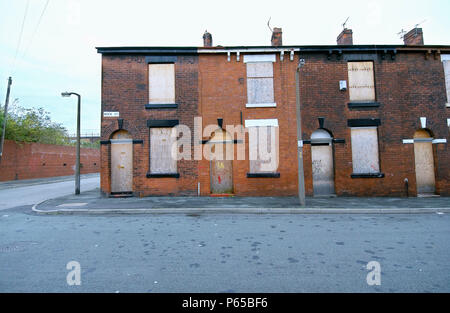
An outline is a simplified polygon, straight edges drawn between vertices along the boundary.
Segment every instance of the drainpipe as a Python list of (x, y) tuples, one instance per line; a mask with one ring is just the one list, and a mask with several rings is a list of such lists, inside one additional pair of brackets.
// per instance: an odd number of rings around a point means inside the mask
[(303, 168), (303, 142), (302, 138), (301, 117), (301, 112), (300, 89), (300, 70), (305, 64), (305, 59), (299, 59), (299, 63), (295, 73), (296, 89), (296, 108), (297, 130), (297, 139), (298, 143), (297, 147), (298, 159), (298, 192), (299, 200), (301, 207), (306, 207), (305, 194), (304, 170)]

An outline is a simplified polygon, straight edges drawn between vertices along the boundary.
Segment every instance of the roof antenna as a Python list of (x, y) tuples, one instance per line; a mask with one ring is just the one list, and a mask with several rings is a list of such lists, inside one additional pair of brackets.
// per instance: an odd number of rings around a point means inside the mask
[(416, 23), (414, 28), (418, 28), (418, 26), (424, 23), (425, 21), (426, 23), (426, 19), (421, 22), (417, 24)]
[(426, 23), (426, 19), (421, 22), (417, 24), (416, 23), (414, 29), (415, 27), (415, 36), (419, 35), (418, 34), (418, 26), (424, 23), (425, 21)]
[(399, 35), (401, 39), (404, 39), (404, 37), (407, 32), (403, 29), (401, 29), (401, 31), (396, 34)]
[(270, 31), (273, 33), (273, 31), (271, 27), (270, 28), (270, 23), (271, 17), (269, 17), (269, 19), (267, 23), (267, 25)]
[(344, 29), (346, 29), (346, 25), (350, 17), (348, 17), (344, 23), (342, 25)]

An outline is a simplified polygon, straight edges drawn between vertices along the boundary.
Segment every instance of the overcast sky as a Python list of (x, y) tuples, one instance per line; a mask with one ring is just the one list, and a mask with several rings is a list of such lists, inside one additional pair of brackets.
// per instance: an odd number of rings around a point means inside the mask
[[(450, 0), (381, 0), (327, 1), (223, 0), (147, 1), (141, 0), (50, 0), (38, 28), (38, 22), (48, 0), (0, 0), (0, 26), (0, 103), (4, 103), (8, 75), (13, 75), (11, 101), (18, 97), (22, 107), (43, 107), (50, 112), (53, 120), (66, 126), (71, 133), (75, 133), (76, 115), (76, 98), (61, 98), (60, 93), (65, 90), (77, 92), (83, 95), (82, 112), (82, 132), (100, 131), (100, 102), (101, 56), (96, 53), (95, 46), (202, 46), (202, 34), (206, 29), (213, 34), (213, 45), (270, 45), (271, 34), (267, 26), (267, 21), (271, 16), (271, 27), (283, 27), (283, 45), (327, 45), (336, 43), (336, 38), (342, 29), (342, 23), (350, 16), (347, 27), (353, 29), (354, 44), (402, 44), (398, 31), (412, 29), (418, 22), (423, 29), (425, 44), (450, 45)], [(26, 14), (21, 40), (19, 40), (25, 13)]]

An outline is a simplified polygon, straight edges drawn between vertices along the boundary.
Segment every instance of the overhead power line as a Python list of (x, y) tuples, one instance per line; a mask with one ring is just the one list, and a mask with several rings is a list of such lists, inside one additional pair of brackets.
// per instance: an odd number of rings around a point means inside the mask
[(18, 40), (15, 54), (12, 68), (12, 72), (14, 71), (17, 57), (22, 39), (24, 27), (27, 15), (30, 0), (27, 0), (27, 2), (24, 15)]
[(26, 56), (29, 49), (32, 44), (36, 34), (38, 30), (42, 20), (45, 13), (50, 0), (47, 0), (39, 18), (37, 25), (34, 29), (34, 31), (30, 40), (26, 48), (24, 53), (23, 58)]

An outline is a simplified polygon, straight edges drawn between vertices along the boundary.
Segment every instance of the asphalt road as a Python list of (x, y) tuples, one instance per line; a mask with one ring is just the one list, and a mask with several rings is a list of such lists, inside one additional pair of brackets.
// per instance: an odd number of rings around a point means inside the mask
[[(0, 212), (0, 292), (228, 292), (450, 292), (450, 214), (395, 215), (172, 215), (156, 216), (152, 215), (82, 216), (60, 215), (52, 216), (31, 214), (29, 205)], [(378, 261), (381, 267), (381, 286), (368, 286), (366, 279), (369, 270), (365, 267), (369, 261)], [(80, 262), (81, 270), (81, 285), (67, 285), (67, 276), (70, 271), (66, 267), (70, 261)]]
[[(74, 193), (75, 186), (74, 177), (63, 177), (61, 178), (38, 179), (36, 180), (18, 181), (6, 182), (0, 183), (0, 211), (3, 210), (19, 206), (36, 204), (45, 200), (72, 194)], [(100, 183), (100, 179), (98, 174), (82, 175), (80, 182), (80, 186), (81, 192), (88, 191), (99, 187)]]

